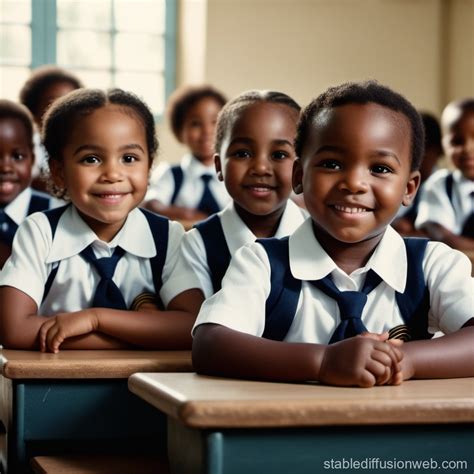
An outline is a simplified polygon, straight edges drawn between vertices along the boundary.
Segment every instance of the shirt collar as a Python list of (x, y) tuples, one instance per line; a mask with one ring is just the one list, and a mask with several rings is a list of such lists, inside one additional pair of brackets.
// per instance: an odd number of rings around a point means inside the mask
[[(295, 278), (306, 281), (317, 280), (321, 279), (338, 268), (334, 262), (321, 246), (315, 237), (312, 228), (312, 221), (309, 217), (289, 238), (290, 269)], [(372, 268), (384, 281), (396, 291), (403, 292), (405, 288), (407, 267), (406, 249), (402, 238), (394, 229), (389, 226), (373, 254), (367, 263), (363, 270), (367, 271)]]
[(30, 187), (27, 187), (10, 203), (4, 208), (5, 213), (18, 225), (20, 225), (26, 217), (29, 207), (31, 199), (32, 192)]
[(187, 155), (182, 166), (186, 173), (192, 178), (198, 178), (205, 174), (211, 175), (213, 178), (217, 179), (216, 171), (214, 164), (208, 166), (204, 166), (197, 158), (192, 155)]
[[(99, 241), (97, 236), (84, 221), (78, 213), (74, 206), (70, 205), (64, 212), (60, 218), (50, 251), (46, 259), (46, 263), (50, 263), (62, 260), (78, 254), (85, 248), (94, 242)], [(152, 234), (146, 218), (139, 209), (133, 209), (129, 214), (125, 223), (113, 240), (106, 244), (111, 248), (119, 246), (127, 252), (143, 258), (150, 258), (156, 255), (156, 250)]]

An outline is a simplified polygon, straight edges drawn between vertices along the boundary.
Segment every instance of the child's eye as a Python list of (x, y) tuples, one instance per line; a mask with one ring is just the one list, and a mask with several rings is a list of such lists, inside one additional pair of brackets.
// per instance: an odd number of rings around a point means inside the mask
[(124, 163), (130, 164), (135, 162), (136, 160), (137, 162), (137, 157), (132, 155), (124, 155), (123, 158), (122, 157)]
[(20, 161), (25, 159), (26, 157), (26, 155), (20, 152), (14, 152), (12, 155), (13, 160), (16, 161)]
[(385, 165), (376, 165), (372, 167), (371, 171), (376, 174), (385, 174), (392, 173), (393, 171), (391, 168)]
[(289, 153), (285, 151), (283, 151), (279, 150), (281, 151), (276, 151), (272, 153), (272, 158), (276, 160), (282, 160), (288, 157), (289, 157)]
[(248, 158), (252, 155), (251, 154), (248, 150), (242, 149), (240, 149), (233, 152), (232, 152), (231, 156), (243, 159)]
[(96, 164), (100, 162), (100, 160), (97, 156), (93, 155), (91, 155), (84, 157), (81, 161), (82, 163), (89, 164)]
[(339, 170), (342, 168), (340, 163), (338, 161), (334, 160), (323, 160), (316, 165), (318, 166), (326, 169), (335, 170)]

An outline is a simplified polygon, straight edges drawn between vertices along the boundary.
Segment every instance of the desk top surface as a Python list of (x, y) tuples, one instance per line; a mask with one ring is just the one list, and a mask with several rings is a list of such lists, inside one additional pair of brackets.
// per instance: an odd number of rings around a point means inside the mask
[(136, 372), (176, 372), (192, 370), (191, 355), (190, 351), (144, 351), (122, 350), (64, 350), (56, 354), (33, 351), (5, 350), (0, 350), (0, 360), (3, 376), (12, 379), (72, 379), (95, 378), (126, 378)]
[(474, 421), (474, 378), (441, 380), (418, 380), (408, 381), (399, 386), (384, 386), (367, 389), (334, 387), (315, 384), (290, 384), (258, 382), (199, 376), (192, 373), (154, 373), (132, 375), (129, 379), (129, 390), (187, 426), (200, 428), (277, 427), (288, 427), (330, 425), (414, 424), (435, 423), (465, 423)]

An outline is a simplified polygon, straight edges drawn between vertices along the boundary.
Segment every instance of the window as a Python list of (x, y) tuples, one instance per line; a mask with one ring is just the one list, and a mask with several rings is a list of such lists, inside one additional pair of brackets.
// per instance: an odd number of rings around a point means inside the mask
[(149, 104), (157, 116), (162, 114), (168, 96), (175, 86), (176, 16), (176, 0), (0, 0), (0, 96), (17, 99), (20, 87), (27, 78), (31, 69), (43, 64), (56, 64), (77, 74), (86, 86), (103, 88), (118, 87), (135, 92)]

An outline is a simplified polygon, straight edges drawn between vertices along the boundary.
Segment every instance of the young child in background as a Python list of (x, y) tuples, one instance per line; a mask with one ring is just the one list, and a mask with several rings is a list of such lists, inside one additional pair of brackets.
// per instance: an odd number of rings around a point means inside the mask
[[(474, 289), (470, 263), (465, 255), (442, 244), (421, 239), (404, 239), (389, 226), (401, 204), (408, 205), (414, 198), (420, 179), (419, 168), (423, 152), (423, 127), (418, 113), (404, 97), (375, 82), (345, 84), (329, 89), (306, 107), (300, 118), (295, 145), (297, 158), (293, 173), (293, 188), (303, 194), (311, 219), (306, 220), (289, 238), (261, 240), (243, 247), (234, 255), (220, 291), (204, 302), (194, 327), (193, 362), (196, 370), (204, 374), (284, 381), (318, 380), (327, 384), (367, 386), (389, 383), (397, 384), (409, 378), (461, 377), (474, 375), (473, 339), (474, 333), (473, 303)], [(410, 342), (387, 342), (389, 337), (402, 337)], [(447, 335), (429, 340), (436, 330), (441, 330)]]
[[(0, 341), (4, 347), (30, 350), (37, 349), (58, 352), (59, 348), (82, 348), (93, 349), (127, 347), (166, 348), (189, 348), (191, 343), (190, 331), (193, 320), (182, 309), (187, 310), (192, 298), (185, 301), (178, 297), (182, 283), (187, 289), (186, 274), (177, 279), (170, 278), (183, 232), (181, 225), (137, 208), (146, 193), (149, 173), (157, 147), (153, 115), (145, 104), (133, 94), (118, 89), (107, 91), (80, 89), (56, 101), (48, 111), (43, 128), (43, 138), (56, 191), (71, 201), (69, 205), (43, 213), (37, 213), (26, 219), (17, 232), (12, 253), (0, 276)], [(169, 306), (170, 311), (140, 312), (133, 310), (134, 298), (144, 292), (159, 294), (164, 306)]]
[(254, 241), (259, 237), (282, 237), (290, 234), (304, 221), (308, 214), (289, 199), (293, 164), (295, 159), (294, 142), (297, 121), (300, 109), (299, 105), (287, 95), (279, 92), (254, 90), (242, 93), (224, 106), (218, 117), (215, 146), (216, 152), (215, 159), (218, 179), (224, 182), (232, 201), (223, 210), (197, 225), (185, 234), (180, 251), (180, 264), (176, 266), (177, 271), (186, 272), (186, 265), (190, 266), (199, 282), (199, 288), (206, 299), (221, 288), (221, 282), (233, 254), (243, 245)]
[(174, 135), (178, 141), (188, 147), (190, 153), (185, 156), (179, 165), (171, 167), (161, 175), (157, 181), (151, 184), (146, 197), (146, 208), (170, 218), (189, 221), (196, 221), (201, 220), (223, 208), (230, 199), (222, 182), (218, 181), (214, 165), (214, 136), (218, 113), (226, 102), (226, 98), (217, 90), (209, 86), (189, 86), (178, 90), (170, 97), (168, 108), (169, 121)]
[(441, 121), (443, 132), (443, 144), (446, 155), (449, 161), (456, 169), (452, 171), (443, 169), (433, 174), (426, 183), (420, 199), (419, 212), (415, 224), (417, 228), (425, 231), (431, 239), (444, 242), (454, 248), (465, 251), (474, 251), (474, 98), (470, 98), (450, 103), (443, 112)]
[(0, 253), (0, 269), (2, 268), (11, 251), (14, 236), (21, 222), (30, 214), (57, 206), (60, 203), (48, 195), (35, 191), (30, 188), (32, 169), (35, 159), (33, 149), (33, 124), (32, 117), (27, 108), (20, 104), (7, 100), (0, 100), (0, 239), (2, 251)]
[(36, 68), (20, 90), (19, 98), (21, 103), (25, 105), (30, 111), (33, 116), (36, 130), (33, 136), (35, 156), (36, 157), (35, 164), (33, 171), (33, 187), (44, 191), (46, 188), (46, 181), (41, 176), (41, 172), (45, 165), (47, 160), (44, 148), (41, 142), (40, 134), (43, 118), (46, 111), (53, 101), (74, 90), (83, 87), (82, 83), (76, 76), (64, 69), (51, 65), (47, 65)]
[(423, 123), (425, 134), (425, 150), (420, 168), (420, 186), (416, 195), (411, 205), (407, 207), (402, 206), (395, 221), (391, 224), (400, 234), (408, 236), (425, 236), (425, 232), (415, 229), (414, 225), (418, 212), (418, 208), (422, 189), (425, 182), (433, 172), (443, 152), (441, 136), (441, 129), (438, 120), (432, 115), (421, 111), (420, 115)]

